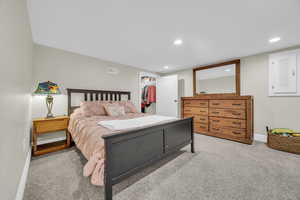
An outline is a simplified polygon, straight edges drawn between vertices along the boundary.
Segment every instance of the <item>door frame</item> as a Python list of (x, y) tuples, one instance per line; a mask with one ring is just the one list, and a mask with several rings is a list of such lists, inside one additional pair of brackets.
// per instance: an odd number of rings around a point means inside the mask
[(141, 78), (144, 76), (148, 76), (155, 77), (156, 79), (160, 77), (160, 75), (154, 73), (148, 72), (139, 72), (138, 75), (138, 89), (139, 87), (138, 92), (138, 105), (139, 103), (138, 108), (140, 109), (137, 109), (141, 112), (142, 111), (141, 108), (141, 104), (142, 100), (141, 102), (142, 89)]

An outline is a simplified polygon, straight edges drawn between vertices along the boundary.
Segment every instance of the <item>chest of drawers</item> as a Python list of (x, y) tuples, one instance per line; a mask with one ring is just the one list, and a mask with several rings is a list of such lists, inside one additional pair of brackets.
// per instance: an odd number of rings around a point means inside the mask
[(198, 133), (222, 138), (240, 142), (248, 144), (252, 144), (253, 140), (253, 97), (251, 96), (220, 95), (200, 95), (202, 96), (190, 97), (183, 97), (181, 104), (181, 113), (182, 117), (194, 117), (194, 132)]

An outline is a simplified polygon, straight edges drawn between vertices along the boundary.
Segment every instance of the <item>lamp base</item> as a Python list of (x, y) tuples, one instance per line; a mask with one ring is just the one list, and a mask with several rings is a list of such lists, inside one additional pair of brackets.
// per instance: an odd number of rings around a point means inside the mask
[(46, 118), (54, 118), (54, 116), (51, 112), (51, 114), (47, 114)]
[(46, 103), (48, 111), (46, 118), (53, 118), (54, 117), (52, 113), (53, 101), (53, 97), (50, 95), (49, 94), (46, 98)]

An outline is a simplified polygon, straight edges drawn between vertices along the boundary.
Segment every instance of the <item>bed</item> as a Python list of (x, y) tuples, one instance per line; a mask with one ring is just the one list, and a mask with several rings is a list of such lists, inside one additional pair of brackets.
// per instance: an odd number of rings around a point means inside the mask
[[(149, 166), (165, 157), (177, 152), (185, 146), (190, 145), (191, 151), (194, 154), (193, 118), (178, 119), (168, 120), (162, 123), (157, 123), (149, 126), (119, 131), (108, 131), (108, 129), (97, 124), (98, 120), (114, 120), (114, 118), (109, 118), (101, 116), (92, 116), (86, 119), (81, 115), (79, 106), (73, 104), (72, 99), (73, 95), (82, 95), (85, 102), (96, 101), (102, 101), (121, 102), (122, 99), (130, 100), (131, 96), (130, 92), (120, 91), (92, 90), (74, 89), (67, 89), (68, 97), (68, 113), (70, 117), (70, 121), (69, 130), (76, 145), (89, 161), (85, 167), (88, 174), (92, 171), (89, 169), (94, 169), (93, 173), (95, 173), (94, 180), (104, 186), (104, 190), (105, 200), (112, 200), (112, 187), (126, 178), (136, 173), (142, 169)], [(130, 113), (120, 119), (131, 119), (143, 116), (145, 115), (141, 113)], [(101, 179), (99, 175), (103, 174), (103, 185)], [(84, 130), (87, 134), (83, 134)], [(89, 150), (93, 148), (95, 151)]]

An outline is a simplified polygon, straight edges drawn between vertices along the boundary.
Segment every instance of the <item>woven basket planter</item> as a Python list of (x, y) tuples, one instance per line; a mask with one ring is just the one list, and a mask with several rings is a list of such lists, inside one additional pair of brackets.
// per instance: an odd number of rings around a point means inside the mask
[(267, 145), (271, 148), (282, 151), (284, 151), (292, 153), (300, 154), (300, 137), (289, 137), (273, 134), (269, 132), (268, 131), (268, 136)]

